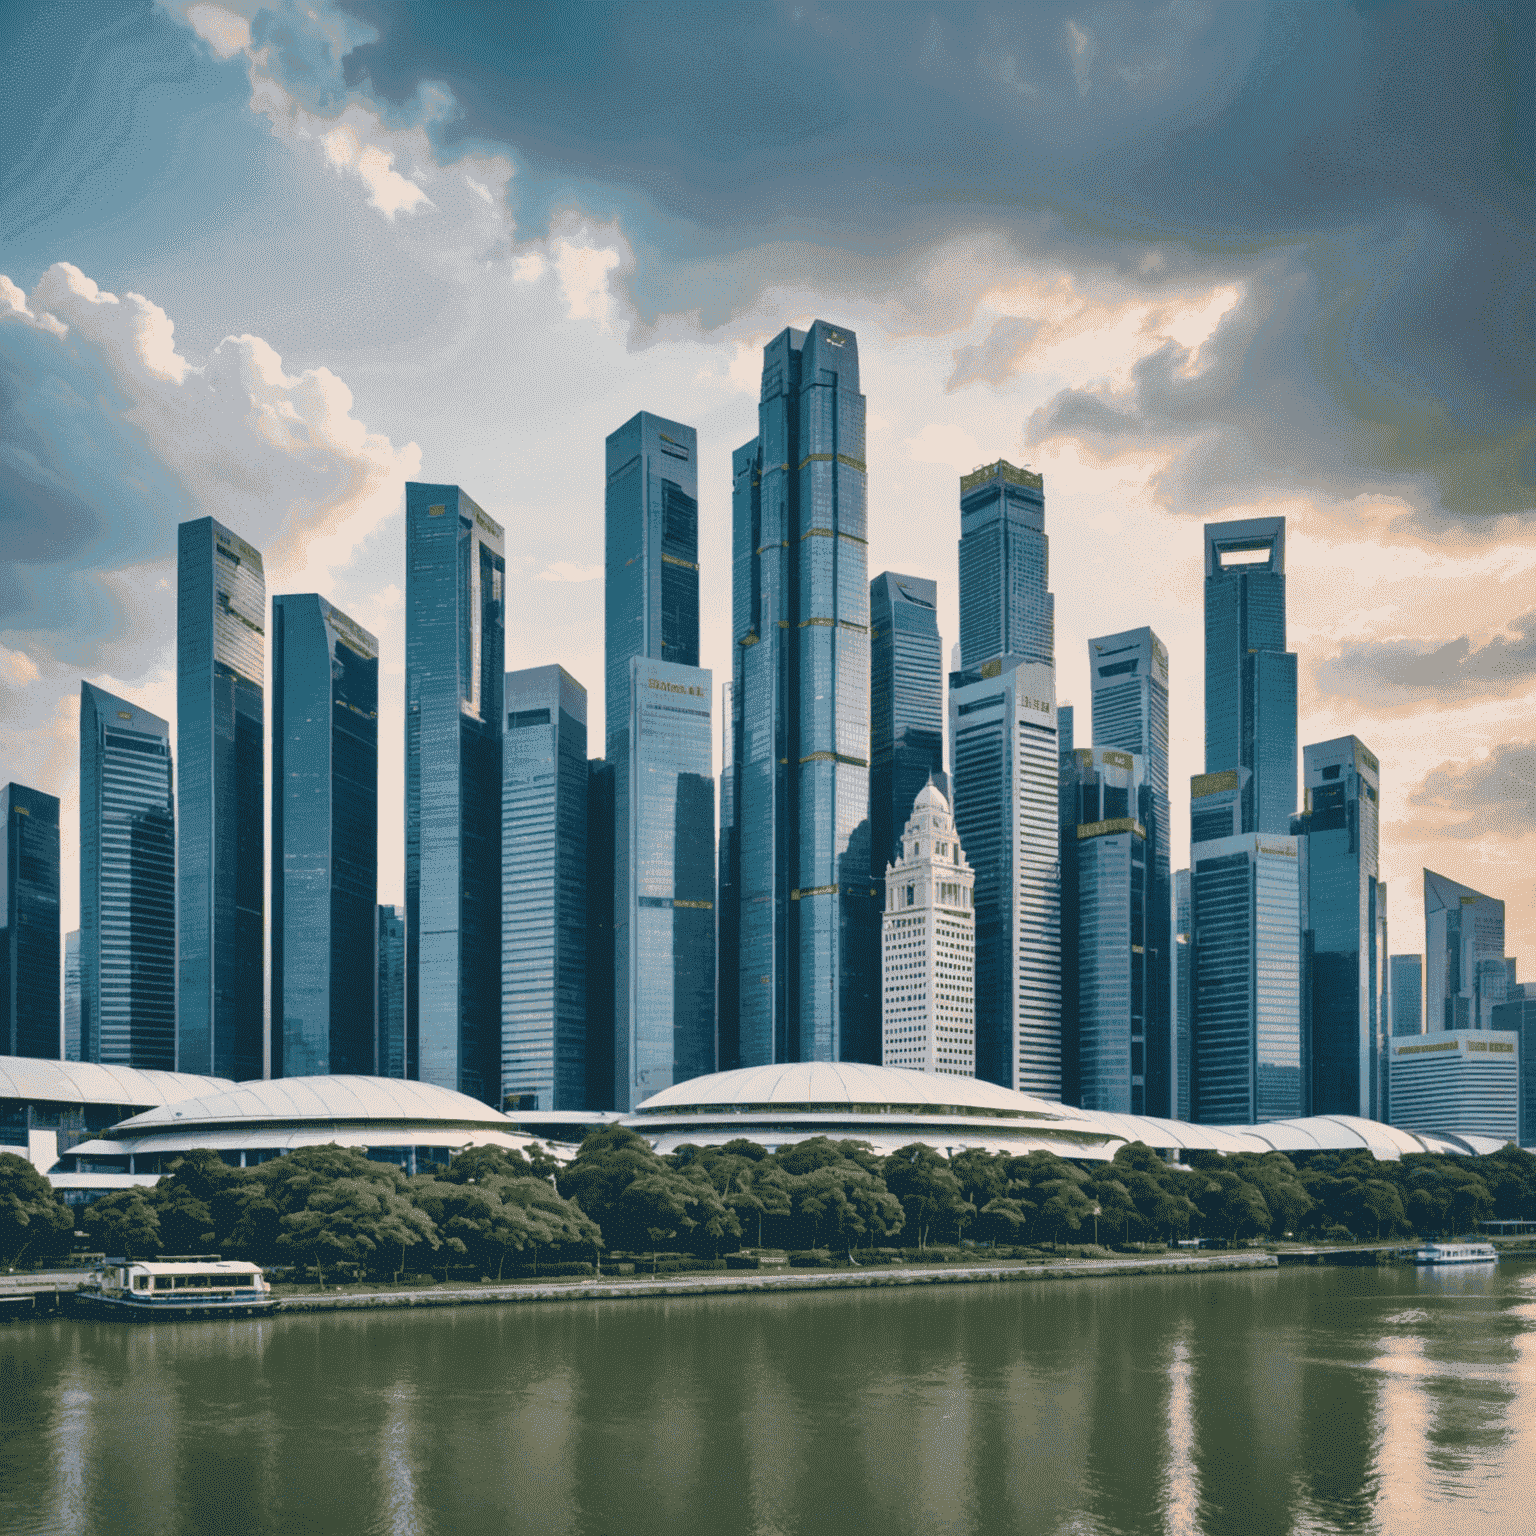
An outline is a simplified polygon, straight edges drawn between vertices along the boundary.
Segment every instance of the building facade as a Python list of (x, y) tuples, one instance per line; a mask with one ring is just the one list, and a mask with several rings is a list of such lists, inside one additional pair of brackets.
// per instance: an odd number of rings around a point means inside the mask
[(588, 1110), (611, 1110), (614, 1105), (614, 1002), (616, 983), (614, 933), (616, 909), (615, 880), (615, 776), (611, 764), (599, 757), (587, 762), (587, 863), (586, 1102)]
[(1062, 1086), (1061, 877), (1058, 834), (1059, 764), (1053, 668), (1007, 656), (950, 674), (949, 709), (954, 816), (958, 834), (974, 872), (976, 1051), (976, 1075), (1004, 1087), (1057, 1099)]
[(1188, 1122), (1191, 1117), (1192, 1011), (1192, 915), (1191, 871), (1184, 869), (1176, 872), (1173, 879), (1174, 909), (1173, 915), (1175, 1012), (1174, 1086), (1175, 1102), (1172, 1118)]
[(178, 526), (177, 678), (177, 1067), (183, 1071), (242, 1080), (263, 1076), (266, 1064), (264, 1004), (265, 881), (265, 583), (261, 552), (210, 517)]
[(587, 996), (587, 697), (585, 688), (559, 665), (508, 672), (505, 681), (506, 734), (504, 740), (502, 794), (502, 987), (501, 1076), (503, 1103), (525, 1109), (584, 1109), (586, 1105)]
[(875, 883), (883, 899), (885, 867), (900, 855), (905, 824), (918, 795), (932, 779), (947, 793), (943, 769), (944, 714), (942, 641), (937, 626), (937, 583), (884, 571), (870, 583), (871, 676), (870, 821)]
[(1517, 1040), (1519, 1091), (1518, 1141), (1522, 1148), (1536, 1148), (1536, 999), (1521, 996), (1498, 1005), (1493, 1009), (1492, 1030), (1514, 1034)]
[(1305, 839), (1240, 833), (1191, 847), (1192, 1005), (1192, 1119), (1203, 1124), (1246, 1124), (1294, 1118), (1307, 1112), (1305, 1101), (1301, 933), (1305, 916)]
[(744, 1066), (794, 1061), (877, 1060), (879, 1055), (878, 896), (869, 826), (870, 658), (865, 418), (855, 335), (819, 320), (807, 332), (785, 330), (765, 347), (757, 438), (733, 454), (732, 721), (736, 954), (727, 956), (721, 985), (737, 989), (737, 1053)]
[(500, 1101), (501, 801), (504, 669), (504, 541), (502, 528), (456, 486), (407, 483), (406, 698), (406, 1075), (495, 1104)]
[(162, 718), (82, 681), (80, 708), (80, 927), (78, 941), (77, 1056), (79, 1060), (164, 1071), (175, 1071), (177, 1055), (177, 919), (175, 795), (169, 725)]
[(1395, 1037), (1390, 1041), (1391, 1125), (1421, 1133), (1486, 1136), (1506, 1142), (1520, 1139), (1520, 1035), (1514, 1032), (1460, 1029), (1451, 1031), (1428, 1031), (1416, 1037)]
[(270, 1075), (274, 1077), (342, 1073), (372, 1074), (377, 1068), (376, 1021), (363, 1001), (374, 996), (377, 893), (379, 648), (376, 638), (318, 594), (277, 595), (273, 600), (270, 1002), (271, 1014)]
[(64, 935), (64, 959), (63, 1002), (64, 1011), (63, 1060), (77, 1062), (81, 1059), (80, 934), (78, 928)]
[(997, 656), (1011, 655), (1029, 663), (1054, 667), (1054, 597), (1049, 588), (1049, 541), (1045, 532), (1043, 476), (1000, 459), (961, 478), (961, 520), (959, 562), (961, 670), (973, 668)]
[(1429, 1031), (1490, 1028), (1493, 1006), (1507, 1000), (1508, 973), (1504, 958), (1505, 903), (1427, 869), (1423, 870), (1423, 900), (1425, 920), (1425, 1028)]
[(1136, 804), (1129, 812), (1144, 828), (1147, 871), (1145, 954), (1145, 1021), (1148, 1046), (1145, 1113), (1172, 1117), (1176, 1112), (1177, 1040), (1173, 1025), (1174, 957), (1173, 953), (1169, 760), (1169, 660), (1167, 648), (1149, 627), (1089, 640), (1093, 745), (1135, 755), (1142, 765), (1142, 781)]
[(1415, 954), (1390, 956), (1391, 1032), (1392, 1036), (1420, 1034), (1424, 1027), (1423, 996), (1423, 956)]
[(1285, 519), (1271, 518), (1205, 525), (1205, 765), (1207, 775), (1245, 768), (1249, 775), (1243, 782), (1242, 831), (1288, 835), (1296, 809), (1297, 753), (1296, 656), (1286, 649)]
[(0, 820), (5, 840), (0, 869), (0, 1050), (11, 1056), (58, 1059), (61, 1055), (61, 960), (59, 800), (53, 796), (12, 781), (0, 789)]
[(1373, 753), (1353, 735), (1304, 747), (1305, 811), (1293, 821), (1296, 833), (1305, 838), (1307, 886), (1304, 961), (1309, 993), (1306, 1006), (1310, 1045), (1310, 1109), (1313, 1114), (1349, 1114), (1377, 1120), (1384, 1117), (1386, 1022), (1380, 1011), (1384, 980), (1380, 943), (1385, 920), (1379, 880), (1379, 762)]
[(405, 1078), (405, 914), (403, 906), (382, 904), (377, 907), (376, 1010), (377, 1045), (377, 1075), (397, 1079)]
[(896, 860), (887, 867), (882, 922), (882, 1063), (886, 1066), (964, 1077), (975, 1076), (974, 949), (973, 872), (965, 859), (946, 796), (932, 782), (917, 793)]

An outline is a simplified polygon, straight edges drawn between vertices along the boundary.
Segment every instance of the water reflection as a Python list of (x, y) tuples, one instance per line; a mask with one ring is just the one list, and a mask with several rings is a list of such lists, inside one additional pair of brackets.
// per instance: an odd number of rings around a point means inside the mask
[(1507, 1265), (1485, 1273), (1339, 1270), (862, 1294), (716, 1298), (418, 1314), (361, 1314), (135, 1328), (56, 1321), (0, 1330), (0, 1530), (10, 1533), (242, 1532), (242, 1536), (358, 1530), (385, 1536), (498, 1533), (845, 1533), (872, 1532), (1164, 1533), (1168, 1536), (1357, 1531), (1432, 1536), (1471, 1525), (1513, 1532), (1536, 1490), (1536, 1268)]

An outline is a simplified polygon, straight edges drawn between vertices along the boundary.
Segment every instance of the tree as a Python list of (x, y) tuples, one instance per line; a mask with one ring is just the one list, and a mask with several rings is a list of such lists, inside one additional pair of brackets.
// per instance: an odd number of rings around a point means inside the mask
[(985, 1203), (979, 1214), (979, 1229), (996, 1244), (1016, 1244), (1021, 1241), (1037, 1211), (1033, 1202), (1011, 1196), (999, 1196)]
[(52, 1252), (74, 1228), (73, 1216), (45, 1177), (26, 1159), (12, 1153), (0, 1153), (0, 1263), (13, 1267), (29, 1252), (36, 1258)]
[(741, 1208), (755, 1212), (757, 1223), (757, 1247), (763, 1246), (763, 1217), (786, 1218), (792, 1214), (789, 1178), (777, 1161), (768, 1160), (759, 1164), (752, 1176), (747, 1192), (749, 1199), (743, 1201)]
[(689, 1231), (696, 1225), (692, 1212), (698, 1201), (697, 1188), (672, 1170), (664, 1169), (658, 1173), (645, 1173), (629, 1182), (620, 1198), (618, 1212), (628, 1232), (644, 1234), (652, 1251), (653, 1275), (656, 1271), (656, 1254), (661, 1242)]
[(884, 1168), (885, 1185), (901, 1204), (907, 1225), (917, 1238), (919, 1250), (925, 1248), (929, 1232), (936, 1221), (947, 1218), (961, 1224), (967, 1215), (975, 1215), (975, 1207), (966, 1200), (957, 1179), (945, 1160), (938, 1152), (922, 1143), (914, 1143), (901, 1148), (888, 1159)]
[(611, 1124), (586, 1135), (574, 1161), (561, 1169), (557, 1177), (560, 1195), (577, 1201), (585, 1214), (599, 1225), (610, 1248), (637, 1248), (644, 1245), (645, 1233), (628, 1222), (622, 1202), (629, 1184), (641, 1176), (676, 1176), (675, 1171), (654, 1152), (644, 1138), (625, 1127)]
[(121, 1255), (129, 1260), (147, 1257), (160, 1251), (160, 1230), (157, 1214), (142, 1188), (133, 1188), (100, 1198), (85, 1208), (85, 1226), (101, 1248), (110, 1255)]
[(147, 1194), (157, 1216), (162, 1246), (167, 1253), (188, 1254), (205, 1252), (213, 1248), (217, 1240), (212, 1212), (208, 1204), (194, 1194), (188, 1184), (173, 1178), (164, 1177)]
[(1039, 1210), (1039, 1223), (1049, 1235), (1054, 1248), (1063, 1231), (1076, 1233), (1091, 1215), (1094, 1205), (1080, 1184), (1070, 1179), (1063, 1178), (1044, 1183), (1040, 1191), (1044, 1198)]
[(1270, 1228), (1272, 1217), (1262, 1194), (1254, 1184), (1225, 1169), (1217, 1169), (1207, 1175), (1204, 1189), (1197, 1195), (1196, 1202), (1206, 1230), (1234, 1241), (1246, 1234), (1262, 1232)]

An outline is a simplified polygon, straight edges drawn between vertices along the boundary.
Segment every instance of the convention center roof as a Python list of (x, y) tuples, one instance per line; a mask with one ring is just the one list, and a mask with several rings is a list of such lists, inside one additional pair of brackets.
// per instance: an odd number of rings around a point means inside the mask
[(0, 1098), (47, 1103), (102, 1104), (121, 1106), (158, 1106), (199, 1095), (219, 1094), (236, 1086), (228, 1079), (184, 1073), (25, 1057), (0, 1056)]

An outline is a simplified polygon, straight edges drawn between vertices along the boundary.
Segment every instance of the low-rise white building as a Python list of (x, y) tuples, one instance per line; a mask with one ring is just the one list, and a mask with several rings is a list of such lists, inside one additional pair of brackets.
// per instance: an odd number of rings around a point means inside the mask
[(1390, 1115), (1392, 1125), (1417, 1132), (1490, 1137), (1502, 1142), (1519, 1140), (1519, 1034), (1507, 1031), (1460, 1029), (1391, 1038), (1389, 1045)]
[(974, 873), (962, 852), (948, 800), (931, 781), (918, 795), (904, 832), (900, 860), (887, 868), (885, 909), (882, 921), (883, 1012), (882, 1061), (885, 1066), (967, 1077), (975, 1076), (975, 923), (973, 907)]

